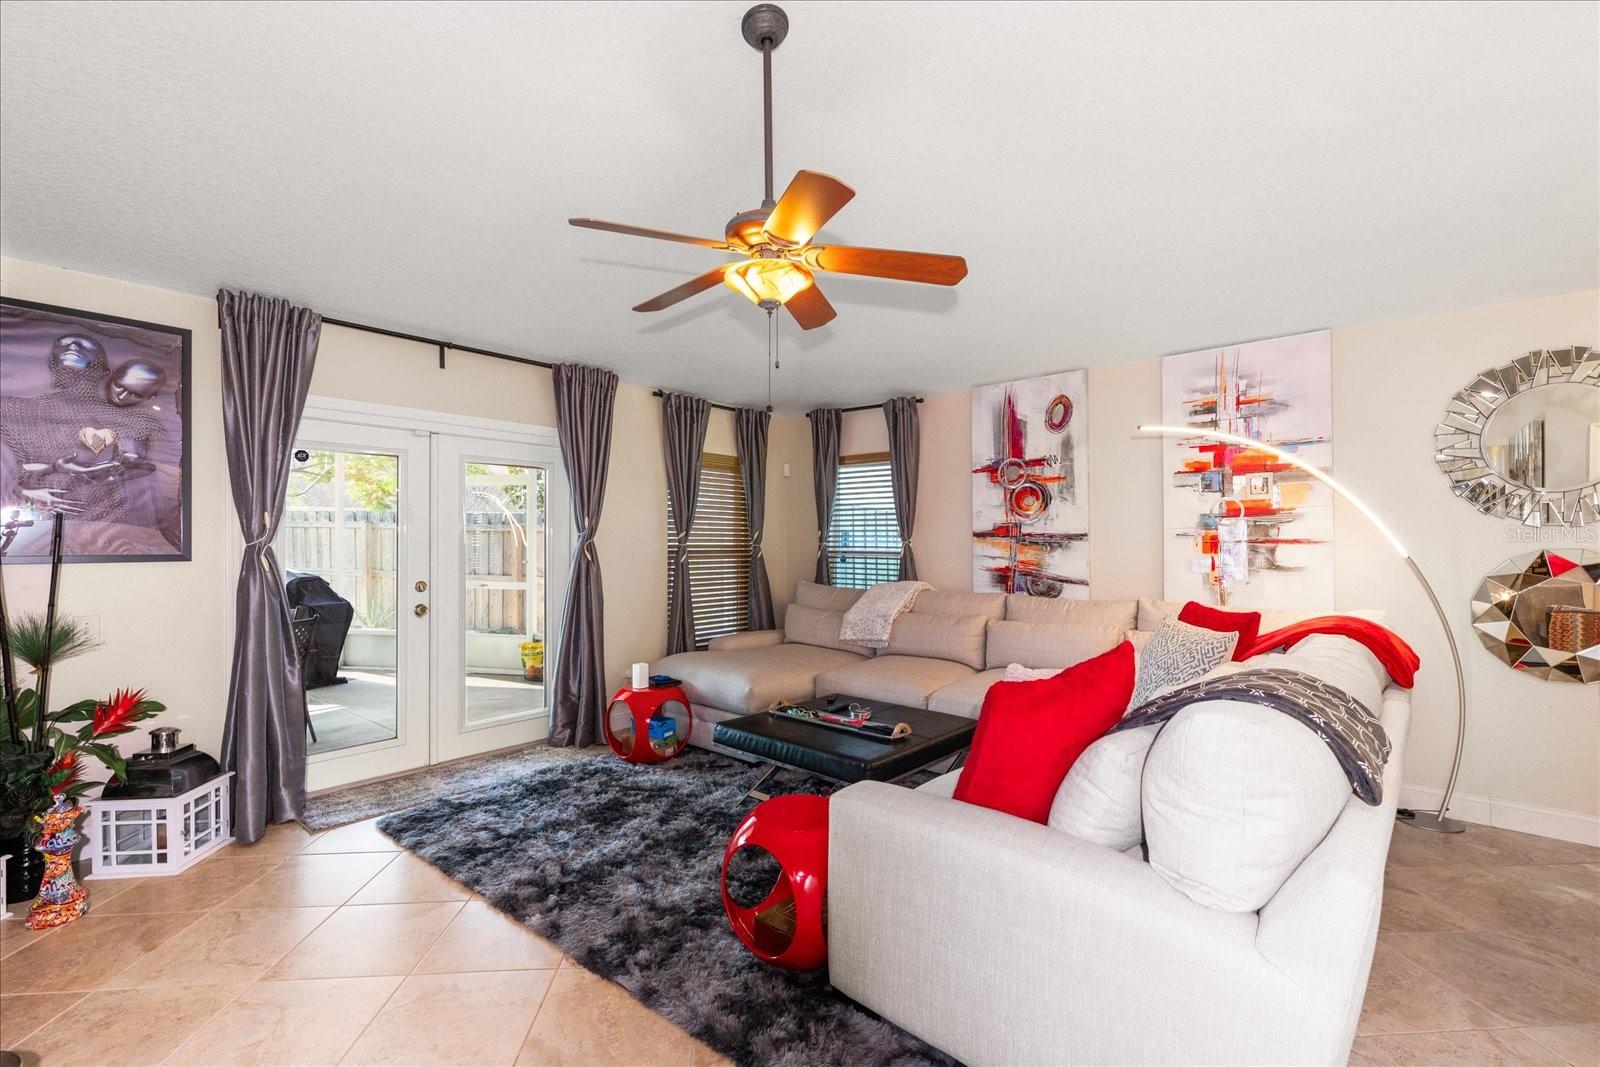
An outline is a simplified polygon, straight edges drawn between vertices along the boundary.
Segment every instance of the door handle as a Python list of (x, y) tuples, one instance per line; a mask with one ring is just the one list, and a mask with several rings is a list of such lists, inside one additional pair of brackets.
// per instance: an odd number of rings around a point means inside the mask
[(427, 591), (428, 585), (427, 580), (419, 580), (414, 583), (414, 590), (419, 593)]
[(428, 613), (428, 606), (424, 604), (416, 604), (413, 610), (414, 615), (420, 618), (426, 616)]

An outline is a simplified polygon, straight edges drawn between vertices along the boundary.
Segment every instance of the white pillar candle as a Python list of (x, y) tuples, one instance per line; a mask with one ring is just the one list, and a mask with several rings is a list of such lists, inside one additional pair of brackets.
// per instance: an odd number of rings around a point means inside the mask
[(637, 662), (632, 665), (632, 687), (636, 689), (646, 689), (649, 684), (649, 664), (645, 662)]

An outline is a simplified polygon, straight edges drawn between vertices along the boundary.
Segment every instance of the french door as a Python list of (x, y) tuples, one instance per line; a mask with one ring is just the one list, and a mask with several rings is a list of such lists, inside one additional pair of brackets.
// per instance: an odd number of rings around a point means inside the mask
[(570, 545), (567, 488), (553, 431), (347, 402), (311, 400), (297, 436), (283, 519), (275, 544), (305, 656), (309, 790), (327, 788), (540, 739), (549, 732), (544, 666), (553, 664)]

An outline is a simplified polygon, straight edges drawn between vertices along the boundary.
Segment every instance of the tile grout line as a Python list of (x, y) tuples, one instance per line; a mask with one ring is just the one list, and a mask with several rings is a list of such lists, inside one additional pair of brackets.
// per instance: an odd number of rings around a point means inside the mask
[[(400, 976), (400, 981), (395, 982), (395, 986), (384, 999), (384, 1003), (378, 1006), (378, 1011), (374, 1011), (373, 1015), (362, 1028), (362, 1032), (355, 1034), (355, 1040), (350, 1042), (349, 1048), (344, 1049), (339, 1055), (338, 1064), (344, 1063), (344, 1057), (349, 1056), (351, 1050), (362, 1043), (362, 1039), (381, 1015), (389, 1005), (389, 1001), (395, 999), (395, 993), (400, 992), (400, 987), (405, 984), (406, 979), (416, 974), (416, 970), (422, 965), (422, 960), (426, 960), (428, 953), (434, 951), (434, 945), (438, 945), (438, 938), (445, 936), (446, 929), (450, 929), (450, 924), (456, 922), (456, 915), (461, 915), (461, 907), (459, 907), (450, 918), (450, 922), (438, 928), (438, 933), (434, 935), (434, 939), (427, 943), (427, 949), (422, 950), (422, 952), (413, 964), (410, 970)], [(466, 901), (460, 901), (461, 906), (466, 908)], [(428, 905), (430, 901), (421, 901)]]
[[(1507, 1022), (1505, 1027), (1480, 1027), (1472, 1029), (1514, 1029), (1526, 1027), (1577, 1025), (1586, 1025), (1594, 1020), (1575, 1023), (1569, 1020), (1562, 1020), (1528, 1023), (1516, 1023), (1501, 1013), (1487, 1008), (1451, 981), (1447, 974), (1433, 974), (1435, 978), (1454, 992), (1476, 1006)], [(1515, 931), (1497, 928), (1486, 928), (1479, 929), (1445, 931), (1428, 934), (1413, 934), (1408, 936), (1472, 935), (1487, 934), (1503, 937), (1514, 942), (1521, 948), (1531, 950), (1531, 946), (1516, 939)], [(1570, 977), (1577, 979), (1580, 984), (1600, 989), (1600, 982), (1575, 970), (1558, 959), (1548, 958), (1543, 961), (1543, 966), (1561, 971)], [(1391, 943), (1391, 947), (1410, 963), (1432, 975), (1425, 964), (1405, 953), (1401, 947)], [(1441, 1032), (1456, 1032), (1452, 1031), (1410, 1031), (1416, 1033)]]
[[(81, 993), (78, 997), (55, 1014), (50, 1016), (35, 1027), (17, 1038), (16, 1043), (12, 1048), (13, 1051), (20, 1050), (22, 1043), (82, 1002), (89, 994)], [(34, 995), (60, 995), (58, 994), (31, 994)], [(20, 996), (30, 994), (7, 994)]]
[(545, 986), (532, 1017), (518, 1045), (516, 1055), (513, 1059), (513, 1065), (521, 1058), (522, 1049), (526, 1047), (529, 1038), (538, 1021), (544, 1007), (554, 986), (556, 978), (560, 973), (559, 960), (557, 967), (551, 970), (550, 980)]

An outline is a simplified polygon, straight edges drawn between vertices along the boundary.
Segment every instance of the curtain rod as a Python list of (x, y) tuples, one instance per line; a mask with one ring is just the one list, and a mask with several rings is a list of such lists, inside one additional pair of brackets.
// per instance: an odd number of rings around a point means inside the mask
[[(881, 408), (882, 404), (868, 404), (838, 409), (843, 413), (877, 410)], [(730, 412), (736, 412), (739, 408), (710, 401), (710, 406), (714, 409)], [(666, 396), (665, 390), (657, 389), (652, 392), (652, 396), (658, 398)], [(919, 404), (923, 403), (923, 398), (916, 396), (915, 401)], [(765, 409), (769, 412), (773, 409), (769, 406)]]
[(439, 350), (439, 368), (444, 370), (447, 350), (459, 351), (547, 369), (554, 369), (555, 364), (544, 361), (476, 347), (458, 344), (442, 340), (344, 320), (324, 317), (322, 323), (423, 344)]

